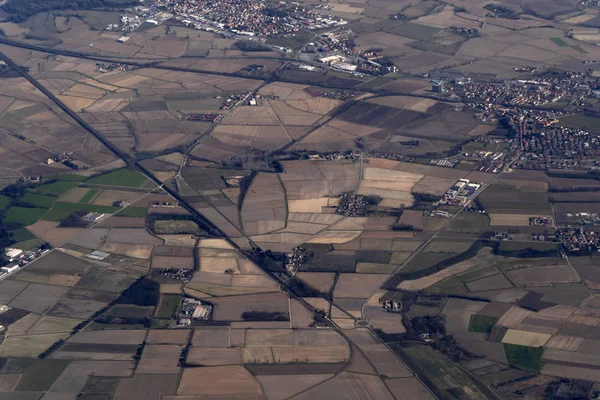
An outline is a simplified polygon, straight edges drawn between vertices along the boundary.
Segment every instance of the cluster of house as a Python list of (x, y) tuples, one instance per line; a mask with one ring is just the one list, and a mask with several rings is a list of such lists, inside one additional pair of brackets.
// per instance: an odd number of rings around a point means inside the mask
[(212, 306), (199, 300), (188, 298), (183, 298), (180, 308), (177, 324), (177, 327), (186, 327), (191, 325), (193, 320), (209, 320), (212, 312)]
[(481, 188), (482, 184), (475, 182), (471, 182), (467, 179), (462, 178), (458, 180), (444, 195), (442, 199), (440, 200), (440, 204), (444, 204), (460, 206), (464, 205), (473, 195), (476, 192)]
[(14, 248), (5, 248), (5, 258), (10, 263), (0, 268), (0, 280), (10, 275), (19, 270), (22, 266), (26, 265), (32, 261), (36, 258), (49, 252), (49, 249), (39, 249), (27, 251), (23, 251), (22, 249)]

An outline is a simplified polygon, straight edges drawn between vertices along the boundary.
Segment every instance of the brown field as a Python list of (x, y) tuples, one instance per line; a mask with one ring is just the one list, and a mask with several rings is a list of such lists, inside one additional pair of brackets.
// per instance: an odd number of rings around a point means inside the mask
[(12, 336), (16, 336), (25, 334), (40, 318), (40, 314), (30, 313), (22, 318), (15, 322), (9, 325), (5, 334), (6, 337)]
[(123, 243), (107, 242), (101, 248), (101, 250), (108, 253), (124, 255), (140, 259), (149, 259), (152, 252), (152, 245), (124, 244)]
[(40, 239), (49, 243), (53, 246), (57, 247), (72, 239), (83, 232), (85, 232), (83, 228), (58, 228), (58, 222), (39, 220), (34, 224), (27, 227), (28, 230)]
[(281, 347), (273, 347), (272, 350), (275, 363), (293, 363), (297, 362), (320, 363), (327, 363), (344, 362), (348, 360), (350, 355), (350, 351), (348, 346), (285, 346)]
[(577, 351), (577, 350), (583, 342), (584, 339), (579, 337), (559, 335), (556, 335), (548, 342), (546, 346), (551, 349), (570, 351)]
[(181, 368), (178, 365), (180, 355), (183, 347), (178, 345), (145, 345), (144, 350), (135, 373), (177, 374)]
[(489, 249), (483, 249), (478, 253), (477, 257), (455, 264), (443, 270), (428, 276), (414, 280), (403, 281), (398, 287), (400, 289), (414, 291), (422, 290), (435, 284), (443, 280), (444, 279), (466, 271), (482, 264), (486, 264), (493, 261), (495, 257)]
[(239, 349), (225, 348), (191, 347), (186, 360), (190, 364), (207, 366), (230, 365), (238, 365), (242, 363), (242, 357)]
[(192, 342), (193, 346), (204, 347), (227, 347), (229, 339), (229, 328), (225, 327), (215, 327), (213, 328), (206, 328), (196, 329), (193, 335)]
[(258, 346), (253, 347), (246, 347), (241, 349), (243, 364), (274, 364), (274, 358), (273, 354), (272, 347)]
[(12, 300), (9, 304), (10, 307), (18, 308), (32, 312), (41, 313), (47, 312), (66, 292), (67, 288), (59, 286), (55, 286), (33, 283), (31, 283)]
[(502, 343), (516, 344), (517, 345), (535, 347), (539, 347), (543, 346), (547, 343), (551, 336), (550, 334), (524, 331), (517, 330), (513, 329), (509, 329), (505, 334), (502, 340)]
[(0, 348), (0, 357), (26, 357), (35, 358), (53, 344), (62, 339), (64, 339), (70, 334), (66, 333), (59, 333), (57, 334), (51, 334), (27, 336), (17, 336), (7, 337)]
[(529, 226), (529, 217), (552, 217), (548, 215), (516, 214), (500, 214), (490, 213), (489, 216), (491, 220), (490, 225), (501, 226)]
[(237, 259), (233, 257), (210, 257), (202, 256), (201, 252), (200, 263), (200, 271), (212, 273), (218, 273), (223, 274), (227, 270), (233, 270), (235, 274), (240, 272), (238, 265)]
[(19, 294), (29, 283), (24, 282), (4, 279), (4, 280), (0, 281), (0, 304), (7, 304)]
[(105, 219), (98, 223), (97, 227), (102, 228), (145, 228), (145, 218), (141, 217), (124, 217), (114, 216)]
[(284, 400), (325, 380), (333, 376), (330, 374), (305, 374), (301, 375), (262, 375), (255, 377), (260, 383), (266, 396), (272, 400)]
[(396, 379), (386, 379), (385, 382), (389, 389), (396, 398), (400, 398), (408, 400), (433, 400), (435, 398), (427, 388), (416, 378), (398, 378)]
[(380, 286), (384, 282), (387, 277), (385, 275), (375, 274), (352, 274), (342, 273), (340, 275), (334, 291), (334, 296), (337, 298), (349, 297), (360, 298), (366, 298)]
[(190, 269), (194, 269), (194, 259), (191, 257), (180, 257), (158, 256), (152, 256), (151, 268), (173, 268)]
[(324, 400), (334, 398), (356, 399), (369, 400), (390, 400), (394, 399), (381, 379), (377, 376), (356, 374), (344, 372), (333, 379), (317, 386), (295, 397), (295, 399), (302, 400)]
[(462, 240), (442, 239), (438, 239), (431, 242), (428, 246), (423, 249), (423, 252), (440, 252), (447, 253), (445, 252), (454, 253), (461, 253), (467, 250), (473, 244), (474, 240)]
[(191, 334), (191, 330), (185, 329), (173, 329), (167, 330), (155, 329), (151, 329), (148, 334), (146, 341), (147, 344), (165, 344), (186, 345)]
[(528, 317), (532, 317), (536, 314), (533, 312), (517, 306), (513, 306), (497, 321), (496, 325), (501, 327), (516, 328)]
[(112, 228), (109, 233), (107, 237), (106, 241), (111, 242), (116, 242), (138, 244), (142, 244), (157, 245), (164, 244), (162, 240), (150, 234), (144, 229), (134, 229)]
[(470, 291), (475, 292), (482, 291), (503, 289), (512, 288), (513, 286), (509, 280), (502, 274), (498, 273), (493, 275), (488, 276), (468, 282), (465, 284)]
[(44, 316), (39, 321), (29, 332), (31, 334), (58, 333), (67, 332), (71, 332), (73, 328), (77, 325), (83, 321), (79, 319), (65, 318), (60, 317)]
[(260, 386), (249, 372), (244, 368), (240, 366), (219, 366), (217, 367), (185, 368), (177, 391), (177, 394), (201, 396), (220, 395), (237, 396), (248, 395), (261, 395), (262, 393)]
[(137, 374), (132, 378), (124, 378), (120, 380), (117, 390), (114, 396), (114, 400), (147, 400), (145, 399), (158, 400), (164, 398), (163, 396), (175, 393), (177, 386), (177, 375)]
[(412, 193), (419, 193), (430, 194), (434, 195), (439, 196), (443, 195), (450, 187), (456, 183), (456, 180), (453, 179), (441, 178), (433, 176), (425, 176), (417, 183), (412, 187)]
[(600, 381), (600, 370), (566, 365), (562, 364), (546, 363), (543, 368), (541, 372), (542, 374), (552, 376), (563, 377), (573, 379), (582, 379), (596, 381)]
[(560, 364), (568, 364), (582, 366), (587, 366), (591, 368), (598, 369), (600, 366), (600, 362), (598, 359), (597, 355), (578, 352), (550, 349), (546, 349), (543, 355), (542, 360), (548, 362)]
[(546, 267), (536, 267), (510, 271), (506, 272), (509, 277), (516, 285), (521, 287), (530, 286), (550, 286), (554, 283), (562, 283), (579, 282), (580, 278), (575, 269), (569, 266), (550, 266)]
[(71, 338), (69, 341), (73, 343), (102, 344), (119, 344), (136, 345), (141, 343), (144, 341), (146, 334), (146, 330), (103, 330), (101, 331), (87, 331), (81, 332)]

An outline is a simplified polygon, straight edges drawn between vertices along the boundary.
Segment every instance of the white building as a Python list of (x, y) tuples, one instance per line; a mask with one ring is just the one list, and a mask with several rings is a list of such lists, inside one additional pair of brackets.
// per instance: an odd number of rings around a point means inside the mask
[(8, 258), (10, 262), (16, 259), (21, 258), (23, 254), (23, 250), (15, 248), (7, 248), (5, 254), (6, 258)]
[(19, 269), (19, 266), (15, 264), (11, 265), (8, 265), (4, 267), (3, 266), (0, 270), (3, 271), (8, 274), (12, 273)]

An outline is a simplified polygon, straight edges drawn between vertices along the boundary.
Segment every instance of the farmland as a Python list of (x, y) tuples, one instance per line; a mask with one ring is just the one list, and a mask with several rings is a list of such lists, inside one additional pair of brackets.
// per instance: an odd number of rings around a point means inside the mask
[[(243, 33), (222, 33), (231, 27), (200, 29), (170, 1), (151, 5), (138, 29), (125, 28), (141, 10), (111, 3), (110, 9), (47, 10), (18, 22), (0, 21), (5, 38), (28, 45), (2, 42), (0, 52), (19, 67), (0, 70), (0, 207), (7, 238), (1, 245), (28, 250), (19, 269), (0, 279), (0, 303), (12, 308), (0, 316), (4, 339), (0, 346), (0, 398), (187, 399), (219, 397), (257, 399), (435, 399), (540, 398), (564, 379), (585, 378), (599, 383), (600, 276), (594, 246), (577, 251), (578, 240), (595, 241), (598, 207), (598, 85), (597, 12), (592, 5), (458, 2), (372, 0), (367, 2), (315, 4), (253, 3), (241, 28), (266, 41), (250, 52)], [(283, 34), (268, 31), (289, 13), (311, 28)], [(344, 55), (346, 65), (319, 61), (321, 57)], [(34, 252), (43, 242), (51, 246), (46, 253)], [(224, 15), (240, 4), (226, 6)]]

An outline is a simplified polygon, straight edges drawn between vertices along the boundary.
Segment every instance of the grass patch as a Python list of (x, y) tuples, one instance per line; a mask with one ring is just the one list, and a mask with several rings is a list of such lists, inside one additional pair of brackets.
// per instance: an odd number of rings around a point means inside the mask
[(29, 208), (17, 206), (13, 206), (7, 210), (5, 214), (3, 219), (4, 223), (14, 223), (24, 225), (30, 225), (34, 223), (42, 217), (48, 210), (45, 208)]
[(587, 51), (579, 46), (580, 45), (576, 45), (574, 46), (570, 46), (574, 49), (583, 54), (587, 54), (589, 52)]
[(468, 329), (468, 331), (473, 332), (490, 333), (498, 320), (498, 318), (488, 316), (473, 314), (470, 319)]
[(33, 239), (27, 240), (15, 243), (16, 244), (11, 245), (11, 247), (18, 248), (24, 251), (28, 251), (39, 248), (43, 243), (40, 239), (35, 238)]
[(440, 29), (425, 25), (413, 23), (408, 23), (388, 29), (384, 28), (383, 30), (388, 33), (409, 38), (422, 41), (428, 39), (440, 31)]
[(95, 189), (91, 189), (81, 198), (80, 203), (90, 203), (97, 194), (98, 192), (99, 191)]
[(55, 201), (56, 201), (56, 197), (52, 196), (38, 194), (32, 193), (26, 193), (20, 200), (20, 201), (31, 205), (37, 207), (43, 208), (47, 208), (47, 209), (51, 208)]
[(543, 347), (530, 347), (504, 343), (504, 348), (509, 365), (513, 366), (526, 371), (538, 373), (540, 372), (543, 366), (541, 360), (543, 352)]
[(267, 38), (266, 43), (271, 45), (291, 48), (293, 50), (298, 50), (308, 43), (314, 38), (314, 34), (309, 32), (299, 32), (292, 36), (291, 35), (282, 37)]
[(203, 232), (199, 227), (194, 221), (188, 220), (156, 220), (154, 224), (154, 232), (158, 234), (188, 234), (199, 235)]
[(59, 195), (67, 192), (77, 186), (77, 183), (74, 181), (57, 181), (50, 183), (41, 185), (36, 188), (39, 191)]
[(28, 230), (24, 228), (20, 228), (22, 229), (18, 229), (7, 232), (11, 235), (11, 239), (16, 242), (20, 242), (28, 240), (35, 239), (36, 237)]
[(569, 45), (563, 40), (561, 38), (555, 37), (550, 39), (553, 43), (560, 47), (568, 47)]
[(591, 132), (591, 133), (600, 134), (600, 118), (590, 117), (582, 115), (572, 115), (560, 119), (560, 125), (565, 127), (579, 129)]
[(156, 317), (160, 319), (170, 319), (173, 315), (178, 306), (181, 301), (181, 295), (164, 295), (158, 311)]
[(74, 203), (56, 202), (51, 210), (44, 216), (43, 220), (54, 221), (60, 221), (78, 211), (82, 211), (95, 212), (103, 213), (112, 214), (119, 210), (117, 207), (97, 205)]
[(70, 174), (61, 174), (53, 177), (51, 178), (60, 181), (66, 181), (79, 182), (83, 181), (87, 179), (87, 177), (78, 175)]
[(11, 203), (12, 199), (9, 197), (2, 195), (0, 195), (0, 209), (4, 209), (6, 207)]
[(86, 183), (101, 185), (133, 187), (139, 187), (146, 183), (147, 181), (146, 177), (140, 173), (136, 171), (128, 169), (120, 169), (111, 172), (93, 177), (87, 180)]
[(48, 390), (69, 364), (71, 360), (48, 359), (44, 359), (33, 364), (22, 376), (15, 390), (18, 391), (39, 391), (39, 392)]
[(157, 329), (168, 328), (170, 320), (166, 319), (153, 319), (151, 322), (151, 328), (153, 329)]
[(483, 233), (487, 231), (491, 219), (485, 214), (474, 212), (462, 212), (453, 219), (443, 230), (447, 232), (466, 233)]

